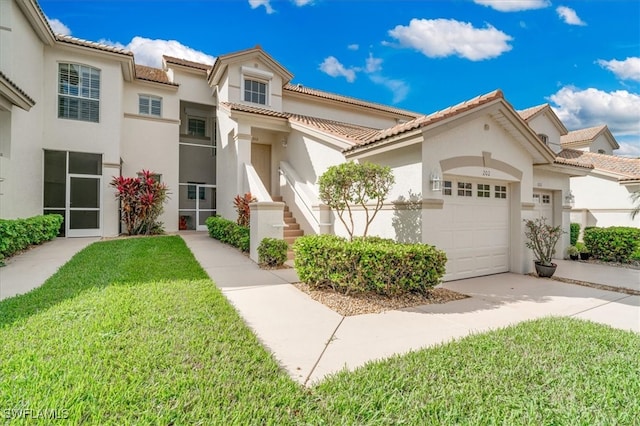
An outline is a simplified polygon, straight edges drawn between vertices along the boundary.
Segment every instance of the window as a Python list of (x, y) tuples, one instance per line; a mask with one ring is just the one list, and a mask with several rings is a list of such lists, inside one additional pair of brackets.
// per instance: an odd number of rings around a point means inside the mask
[(599, 154), (606, 154), (605, 150), (603, 149), (598, 149), (597, 152)]
[(507, 197), (507, 193), (506, 186), (495, 185), (495, 198), (506, 199)]
[(188, 127), (187, 131), (188, 135), (193, 136), (206, 137), (206, 119), (202, 118), (188, 118)]
[(100, 70), (88, 66), (62, 63), (59, 65), (58, 88), (58, 118), (62, 118), (93, 122), (99, 122), (100, 77)]
[(545, 134), (540, 133), (538, 136), (542, 142), (546, 145), (550, 144), (549, 143), (549, 139), (547, 135)]
[(477, 184), (477, 196), (481, 198), (490, 198), (490, 185), (488, 184)]
[(258, 81), (249, 79), (244, 79), (244, 100), (247, 102), (255, 103), (263, 105), (267, 105), (267, 84), (263, 82)]
[[(196, 198), (196, 184), (189, 182), (189, 184), (187, 187), (187, 198), (190, 200), (195, 200)], [(199, 198), (200, 200), (204, 200), (206, 199), (205, 194), (205, 187), (200, 187), (198, 193), (199, 191)]]
[[(162, 182), (162, 174), (158, 174), (157, 173), (153, 174), (150, 174), (150, 178), (155, 182), (160, 183)], [(144, 178), (144, 174), (142, 173), (137, 173), (137, 175), (139, 179), (143, 179)]]
[(550, 195), (546, 194), (543, 194), (542, 197), (542, 204), (550, 204)]
[(452, 195), (452, 181), (444, 181), (443, 184), (443, 195)]
[(468, 182), (458, 182), (457, 184), (458, 192), (458, 196), (466, 196), (471, 197), (472, 195), (472, 184)]
[(540, 204), (540, 194), (533, 194), (533, 202), (539, 204)]
[(162, 99), (159, 97), (147, 95), (139, 95), (139, 114), (144, 115), (149, 115), (157, 117), (161, 117), (162, 109)]

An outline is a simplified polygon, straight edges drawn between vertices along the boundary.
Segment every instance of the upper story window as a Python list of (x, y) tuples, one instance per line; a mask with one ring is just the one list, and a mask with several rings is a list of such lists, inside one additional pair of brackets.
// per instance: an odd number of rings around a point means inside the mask
[(148, 115), (156, 117), (161, 117), (162, 113), (162, 100), (160, 97), (148, 95), (139, 95), (139, 114), (144, 115)]
[(59, 63), (58, 90), (58, 118), (62, 118), (93, 122), (99, 122), (100, 98), (100, 70), (89, 66), (64, 63)]
[(267, 83), (252, 79), (245, 78), (244, 83), (244, 101), (263, 105), (267, 105)]
[(541, 134), (538, 134), (539, 139), (546, 145), (550, 144), (549, 143), (549, 139), (548, 135), (540, 133)]
[(606, 151), (603, 149), (599, 149), (598, 148), (597, 153), (602, 154), (606, 154)]
[(187, 121), (187, 134), (191, 136), (206, 137), (206, 119), (200, 118), (189, 117)]

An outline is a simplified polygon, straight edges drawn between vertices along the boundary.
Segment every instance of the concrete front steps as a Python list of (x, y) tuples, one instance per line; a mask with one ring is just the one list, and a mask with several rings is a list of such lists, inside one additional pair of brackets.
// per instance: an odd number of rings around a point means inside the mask
[[(284, 239), (287, 243), (289, 247), (287, 254), (288, 260), (292, 260), (294, 256), (293, 254), (292, 247), (293, 244), (297, 238), (304, 235), (304, 231), (300, 229), (300, 224), (298, 224), (295, 218), (289, 208), (285, 203), (284, 211), (283, 216), (283, 221), (288, 226), (284, 228), (283, 235)], [(274, 202), (283, 202), (282, 196), (274, 196), (272, 198)]]

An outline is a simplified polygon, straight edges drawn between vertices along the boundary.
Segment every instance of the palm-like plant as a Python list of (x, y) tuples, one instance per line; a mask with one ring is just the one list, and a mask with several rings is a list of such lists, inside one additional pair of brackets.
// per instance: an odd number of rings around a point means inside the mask
[(631, 212), (631, 219), (635, 219), (635, 218), (639, 213), (640, 215), (640, 190), (633, 192), (630, 196), (632, 201), (634, 205)]

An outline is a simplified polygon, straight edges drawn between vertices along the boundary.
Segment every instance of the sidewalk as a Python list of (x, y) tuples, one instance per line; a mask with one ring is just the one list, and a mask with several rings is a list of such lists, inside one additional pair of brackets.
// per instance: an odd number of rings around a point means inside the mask
[(595, 321), (623, 329), (640, 332), (640, 296), (629, 295), (529, 276), (507, 273), (445, 283), (444, 287), (469, 295), (467, 299), (437, 305), (427, 305), (382, 313), (343, 317), (292, 286), (298, 280), (294, 270), (262, 270), (245, 255), (230, 247), (211, 239), (206, 233), (187, 232), (180, 234), (203, 267), (259, 338), (294, 379), (304, 384), (310, 384), (344, 368), (354, 369), (370, 361), (438, 344), (469, 335), (515, 324), (522, 321), (549, 316), (568, 316)]
[(559, 265), (553, 277), (569, 279), (600, 285), (619, 288), (630, 289), (636, 294), (640, 294), (640, 270), (628, 268), (611, 266), (577, 261), (557, 260), (557, 259), (552, 260)]
[(0, 300), (22, 294), (40, 286), (75, 254), (100, 238), (91, 237), (89, 238), (58, 238), (34, 247), (6, 261), (6, 266), (0, 268)]

